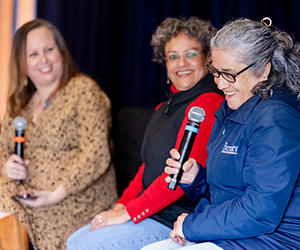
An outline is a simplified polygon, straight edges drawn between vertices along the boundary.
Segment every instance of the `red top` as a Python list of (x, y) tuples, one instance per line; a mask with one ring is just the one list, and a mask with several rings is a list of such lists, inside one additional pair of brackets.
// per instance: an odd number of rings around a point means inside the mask
[[(168, 184), (164, 181), (167, 175), (164, 171), (139, 197), (138, 194), (143, 190), (142, 179), (145, 165), (143, 162), (138, 172), (125, 190), (117, 203), (120, 203), (126, 206), (127, 211), (134, 223), (137, 223), (163, 209), (184, 195), (184, 193), (179, 186), (175, 191), (168, 189)], [(195, 139), (193, 147), (191, 151), (190, 158), (194, 158), (200, 164), (205, 167), (206, 163), (207, 155), (206, 147), (215, 118), (214, 115), (215, 111), (219, 108), (224, 99), (223, 97), (216, 93), (212, 92), (208, 92), (201, 95), (187, 107), (182, 124), (177, 137), (175, 148), (178, 149), (182, 139), (188, 119), (188, 113), (191, 107), (198, 106), (205, 110), (205, 120), (200, 124), (199, 131)]]

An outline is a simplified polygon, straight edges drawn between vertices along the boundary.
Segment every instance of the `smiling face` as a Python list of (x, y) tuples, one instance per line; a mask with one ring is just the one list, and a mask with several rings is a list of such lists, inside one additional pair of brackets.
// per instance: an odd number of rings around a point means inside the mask
[(26, 58), (27, 74), (37, 89), (40, 87), (46, 87), (50, 86), (54, 89), (58, 86), (60, 81), (63, 69), (62, 68), (63, 59), (56, 44), (54, 37), (51, 31), (45, 27), (40, 27), (30, 31), (27, 35), (26, 46)]
[(165, 54), (167, 58), (166, 67), (167, 65), (167, 72), (170, 79), (174, 85), (176, 89), (180, 91), (184, 91), (189, 89), (196, 85), (197, 82), (207, 74), (206, 64), (208, 61), (206, 55), (202, 53), (202, 49), (201, 44), (194, 39), (189, 37), (182, 33), (181, 33), (174, 37), (166, 44), (165, 49)]
[[(230, 108), (234, 110), (238, 109), (241, 105), (254, 95), (250, 92), (256, 84), (261, 81), (261, 79), (251, 74), (249, 69), (242, 73), (236, 77), (236, 82), (232, 83), (225, 80), (222, 76), (213, 78), (220, 90), (224, 92), (227, 103)], [(219, 71), (227, 72), (233, 74), (238, 72), (248, 66), (237, 62), (236, 57), (234, 52), (225, 50), (216, 49), (212, 49), (212, 66), (216, 68)]]

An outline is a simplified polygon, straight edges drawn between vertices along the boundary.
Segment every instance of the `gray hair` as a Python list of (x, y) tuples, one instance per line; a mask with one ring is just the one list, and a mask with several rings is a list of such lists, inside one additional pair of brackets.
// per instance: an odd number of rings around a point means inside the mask
[(202, 50), (201, 52), (206, 55), (210, 55), (210, 41), (212, 37), (216, 34), (217, 29), (208, 21), (199, 19), (198, 17), (190, 17), (189, 19), (167, 18), (159, 25), (155, 32), (152, 36), (151, 44), (153, 47), (154, 53), (154, 57), (153, 61), (161, 63), (165, 63), (165, 46), (172, 38), (177, 36), (178, 34), (183, 33), (187, 36), (194, 39), (201, 44)]
[(266, 65), (270, 62), (271, 64), (271, 69), (267, 80), (257, 83), (252, 90), (252, 94), (261, 96), (263, 99), (267, 99), (271, 97), (274, 89), (282, 87), (287, 87), (300, 101), (300, 45), (296, 42), (285, 32), (270, 28), (265, 25), (258, 22), (245, 19), (240, 19), (227, 23), (222, 29), (217, 32), (216, 36), (211, 39), (211, 48), (229, 50), (237, 54), (237, 61), (246, 65), (254, 64), (249, 70), (254, 76), (259, 77), (263, 74)]

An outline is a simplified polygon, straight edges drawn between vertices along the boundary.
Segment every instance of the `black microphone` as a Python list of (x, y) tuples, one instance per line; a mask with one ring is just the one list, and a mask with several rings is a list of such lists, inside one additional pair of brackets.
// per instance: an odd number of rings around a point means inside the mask
[[(20, 116), (17, 116), (14, 120), (13, 122), (15, 130), (15, 135), (14, 139), (15, 143), (15, 154), (16, 154), (22, 158), (23, 158), (24, 154), (23, 150), (25, 139), (25, 135), (24, 130), (25, 130), (27, 126), (27, 122), (25, 118)], [(17, 180), (18, 184), (20, 184), (20, 180)]]
[(22, 158), (23, 158), (24, 155), (23, 148), (25, 140), (24, 130), (25, 130), (27, 126), (27, 122), (25, 118), (20, 116), (17, 116), (14, 120), (13, 122), (15, 130), (15, 135), (14, 139), (15, 143), (15, 154), (16, 154)]
[(178, 151), (180, 154), (180, 159), (178, 160), (181, 164), (181, 167), (178, 174), (172, 174), (170, 175), (171, 179), (171, 181), (168, 185), (168, 189), (175, 190), (182, 176), (183, 173), (182, 164), (188, 160), (193, 144), (199, 129), (200, 123), (204, 120), (205, 116), (205, 111), (201, 108), (196, 106), (191, 108), (188, 114), (189, 119), (185, 128), (185, 131)]

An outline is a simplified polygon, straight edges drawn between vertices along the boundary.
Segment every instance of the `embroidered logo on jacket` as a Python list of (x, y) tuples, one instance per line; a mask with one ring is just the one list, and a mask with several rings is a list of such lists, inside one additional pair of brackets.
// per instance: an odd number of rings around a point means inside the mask
[(223, 147), (221, 152), (227, 154), (232, 154), (237, 155), (238, 146), (228, 146), (228, 144), (226, 141), (225, 144)]

